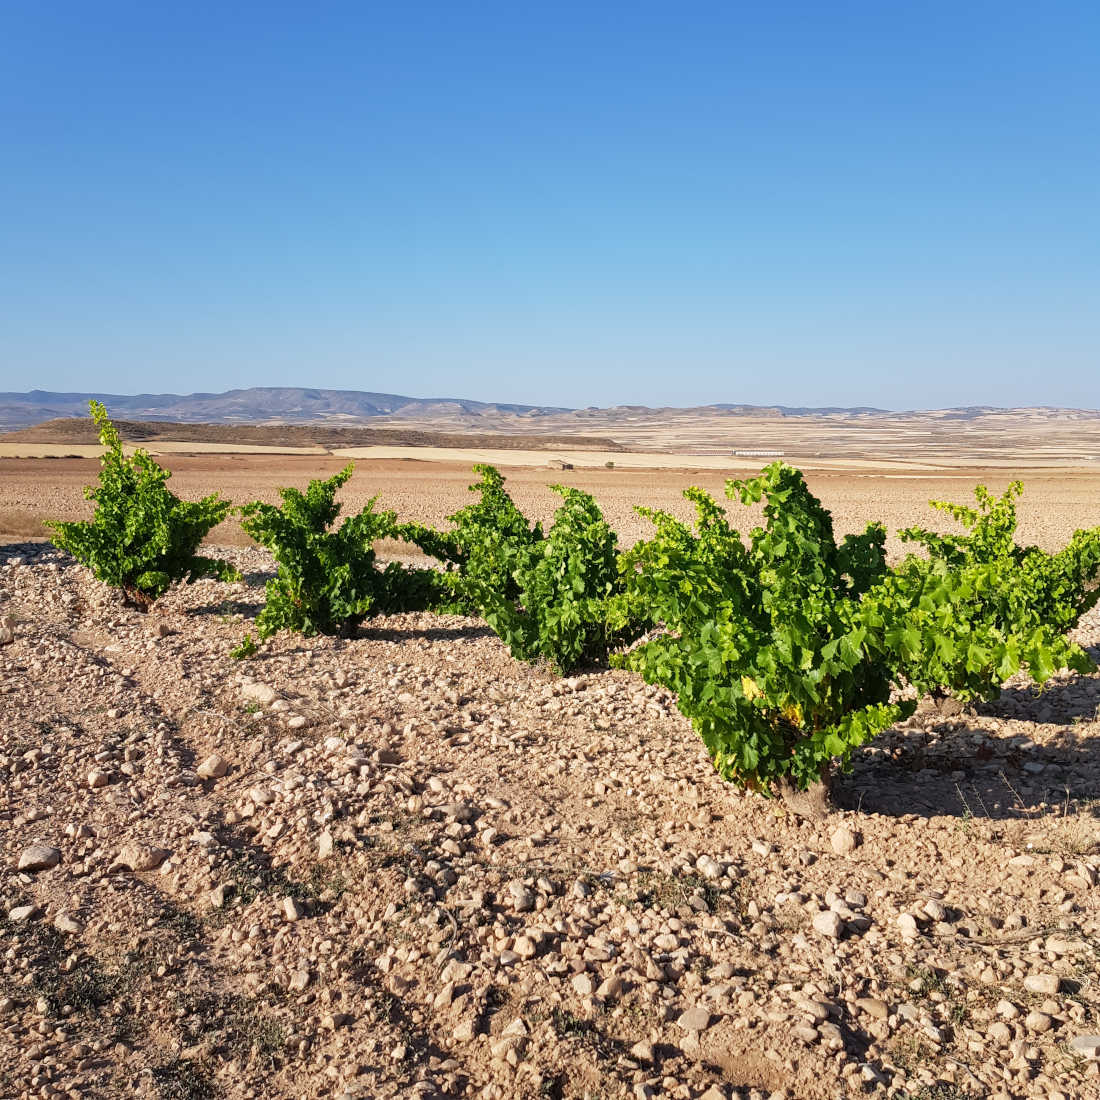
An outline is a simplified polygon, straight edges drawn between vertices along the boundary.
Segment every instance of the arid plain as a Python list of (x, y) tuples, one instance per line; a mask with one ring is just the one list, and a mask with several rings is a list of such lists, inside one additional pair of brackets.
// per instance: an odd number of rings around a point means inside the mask
[[(372, 449), (306, 453), (193, 452), (194, 444), (180, 444), (178, 448), (153, 448), (158, 460), (172, 471), (171, 489), (186, 499), (194, 499), (215, 491), (239, 504), (255, 499), (277, 501), (279, 486), (304, 487), (312, 477), (327, 477), (352, 461), (356, 471), (341, 496), (345, 513), (359, 509), (374, 495), (379, 506), (396, 510), (399, 518), (445, 525), (446, 517), (469, 502), (473, 462), (488, 460), (499, 467), (515, 500), (527, 515), (548, 522), (559, 499), (548, 487), (558, 482), (591, 491), (626, 546), (647, 535), (651, 525), (633, 511), (640, 505), (668, 510), (686, 519), (692, 514), (681, 493), (690, 485), (700, 485), (722, 500), (727, 479), (751, 476), (768, 458), (639, 455), (647, 464), (631, 464), (633, 454), (612, 453), (606, 460), (582, 464), (586, 456), (561, 452), (573, 469), (552, 468), (549, 454), (479, 450), (440, 456), (431, 449), (416, 449), (415, 457), (372, 454)], [(893, 554), (901, 549), (892, 532), (917, 523), (948, 529), (927, 503), (933, 499), (971, 503), (974, 485), (981, 483), (999, 494), (1017, 476), (1026, 488), (1019, 505), (1019, 539), (1052, 549), (1064, 542), (1076, 528), (1100, 525), (1100, 472), (1084, 467), (1001, 467), (963, 466), (950, 469), (877, 468), (859, 461), (820, 467), (802, 466), (808, 483), (832, 513), (838, 533), (858, 530), (874, 520), (887, 524)], [(0, 458), (0, 537), (44, 537), (43, 520), (89, 518), (92, 510), (82, 491), (97, 478), (98, 459), (87, 457)], [(232, 519), (211, 534), (211, 543), (242, 544), (244, 537)], [(746, 533), (759, 518), (758, 512), (729, 503), (730, 518)]]
[[(174, 472), (173, 490), (188, 498), (216, 490), (236, 501), (273, 498), (279, 485), (304, 483), (355, 460), (357, 473), (345, 492), (346, 506), (358, 508), (373, 494), (402, 517), (437, 523), (466, 502), (472, 464), (487, 461), (501, 468), (524, 511), (546, 521), (557, 500), (545, 487), (557, 481), (591, 490), (626, 543), (644, 535), (648, 525), (633, 514), (635, 504), (665, 508), (686, 516), (680, 493), (690, 484), (700, 484), (720, 497), (726, 478), (750, 475), (775, 454), (802, 469), (843, 533), (880, 519), (889, 530), (935, 519), (925, 505), (930, 498), (968, 500), (975, 483), (1000, 492), (1013, 477), (1023, 479), (1027, 490), (1020, 509), (1021, 538), (1051, 548), (1078, 527), (1100, 524), (1100, 415), (1072, 410), (973, 410), (867, 415), (846, 413), (787, 416), (713, 410), (659, 410), (620, 408), (538, 416), (470, 415), (448, 408), (404, 423), (397, 415), (379, 419), (386, 427), (360, 429), (359, 436), (384, 442), (358, 446), (354, 427), (137, 423), (124, 437), (149, 450)], [(90, 420), (60, 420), (0, 436), (0, 534), (42, 534), (39, 520), (89, 514), (80, 489), (95, 477), (97, 448)], [(231, 524), (214, 533), (215, 539), (239, 539)]]
[[(671, 697), (625, 673), (594, 669), (564, 682), (514, 660), (478, 620), (407, 614), (369, 622), (354, 639), (277, 637), (258, 659), (236, 665), (226, 657), (260, 607), (272, 562), (229, 523), (209, 540), (240, 566), (245, 581), (178, 588), (142, 616), (41, 538), (41, 519), (86, 517), (98, 463), (91, 457), (0, 457), (0, 613), (14, 617), (14, 641), (0, 648), (1, 918), (9, 950), (0, 965), (0, 1095), (24, 1097), (509, 1097), (827, 1100), (852, 1096), (1073, 1100), (1100, 1094), (1100, 676), (1061, 675), (1040, 695), (1018, 678), (998, 701), (950, 717), (928, 706), (860, 752), (826, 822), (808, 820), (722, 784)], [(627, 545), (648, 532), (636, 503), (688, 514), (679, 492), (696, 483), (720, 496), (726, 477), (749, 475), (768, 458), (707, 453), (678, 426), (676, 441), (617, 437), (622, 449), (354, 448), (199, 453), (197, 440), (150, 440), (182, 497), (217, 491), (240, 504), (336, 471), (355, 455), (346, 511), (376, 495), (401, 517), (439, 523), (469, 500), (472, 461), (497, 461), (520, 508), (546, 522), (554, 511), (553, 481), (591, 490)], [(869, 523), (946, 525), (925, 504), (930, 497), (967, 502), (977, 481), (996, 491), (1021, 476), (1020, 539), (1055, 549), (1078, 527), (1100, 525), (1100, 473), (1084, 448), (1004, 429), (981, 436), (981, 447), (871, 446), (839, 435), (807, 452), (755, 432), (743, 449), (784, 449), (847, 532)], [(1100, 615), (1084, 618), (1075, 637), (1100, 657)], [(757, 515), (729, 506), (743, 532)], [(34, 445), (71, 455), (71, 440)]]

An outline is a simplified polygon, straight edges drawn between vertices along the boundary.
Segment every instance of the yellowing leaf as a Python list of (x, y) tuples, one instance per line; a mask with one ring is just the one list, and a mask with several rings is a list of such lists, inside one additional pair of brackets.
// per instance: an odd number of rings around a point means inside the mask
[(782, 714), (789, 724), (796, 727), (801, 727), (803, 720), (803, 712), (801, 704), (789, 704), (782, 708)]

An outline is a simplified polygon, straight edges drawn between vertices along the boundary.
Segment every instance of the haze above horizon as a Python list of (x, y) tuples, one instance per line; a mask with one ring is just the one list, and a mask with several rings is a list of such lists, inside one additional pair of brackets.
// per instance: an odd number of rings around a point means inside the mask
[(492, 2), (467, 11), (453, 5), (261, 4), (163, 6), (106, 0), (93, 8), (70, 1), (0, 10), (0, 195), (5, 213), (0, 267), (0, 390), (184, 393), (264, 386), (303, 386), (560, 406), (748, 404), (929, 409), (972, 405), (1100, 407), (1100, 207), (1097, 203), (1100, 9), (1084, 3), (931, 3), (908, 9), (874, 3), (751, 5), (560, 4), (541, 12)]

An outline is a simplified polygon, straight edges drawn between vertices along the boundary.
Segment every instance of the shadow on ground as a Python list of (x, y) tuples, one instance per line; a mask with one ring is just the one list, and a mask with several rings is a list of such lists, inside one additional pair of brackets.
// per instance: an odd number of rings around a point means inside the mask
[[(840, 807), (887, 815), (950, 816), (996, 820), (1035, 820), (1050, 815), (1100, 821), (1100, 726), (1096, 722), (1097, 697), (1081, 690), (1079, 681), (1053, 687), (1038, 697), (1027, 688), (1007, 690), (1000, 700), (925, 728), (895, 728), (854, 755), (852, 773), (836, 778), (832, 796)], [(986, 728), (989, 717), (1015, 722), (1011, 730), (999, 732)], [(1036, 740), (1029, 734), (1033, 722)]]
[(216, 617), (220, 619), (227, 618), (232, 618), (239, 614), (250, 620), (254, 619), (264, 608), (265, 603), (236, 600), (224, 600), (216, 604), (205, 605), (187, 609), (185, 613), (188, 618)]
[(428, 639), (434, 641), (471, 641), (479, 638), (495, 636), (492, 630), (487, 625), (474, 625), (459, 627), (435, 628), (409, 628), (411, 629), (372, 627), (364, 624), (357, 634), (357, 639), (364, 640), (400, 642), (418, 638)]

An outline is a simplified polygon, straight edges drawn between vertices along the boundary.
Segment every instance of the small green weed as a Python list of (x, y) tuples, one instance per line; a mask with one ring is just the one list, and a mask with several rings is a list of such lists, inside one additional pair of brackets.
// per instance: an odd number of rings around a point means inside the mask
[(954, 1084), (947, 1082), (936, 1082), (929, 1085), (923, 1085), (914, 1093), (901, 1093), (903, 1100), (971, 1100), (971, 1096), (964, 1090)]
[(601, 1011), (595, 1019), (586, 1019), (576, 1015), (567, 1009), (556, 1007), (551, 1014), (551, 1024), (557, 1036), (562, 1039), (574, 1039), (580, 1042), (600, 1060), (616, 1059), (624, 1053), (625, 1045), (602, 1030), (597, 1020), (607, 1014)]
[(730, 893), (715, 882), (695, 873), (676, 876), (652, 871), (638, 873), (635, 883), (633, 901), (645, 908), (654, 908), (672, 911), (684, 906), (696, 909), (701, 905), (707, 913), (714, 914), (727, 909), (736, 908), (735, 902)]
[(926, 999), (934, 992), (947, 996), (949, 992), (942, 976), (934, 968), (909, 965), (906, 968), (906, 975), (909, 980), (909, 988), (916, 996)]
[(229, 1019), (229, 1038), (232, 1047), (242, 1055), (250, 1054), (260, 1064), (270, 1068), (285, 1046), (286, 1034), (283, 1025), (276, 1019), (264, 1013), (257, 1002), (244, 998), (231, 998)]
[(152, 1077), (160, 1100), (212, 1100), (218, 1094), (211, 1074), (201, 1063), (191, 1060), (178, 1059), (153, 1068)]

